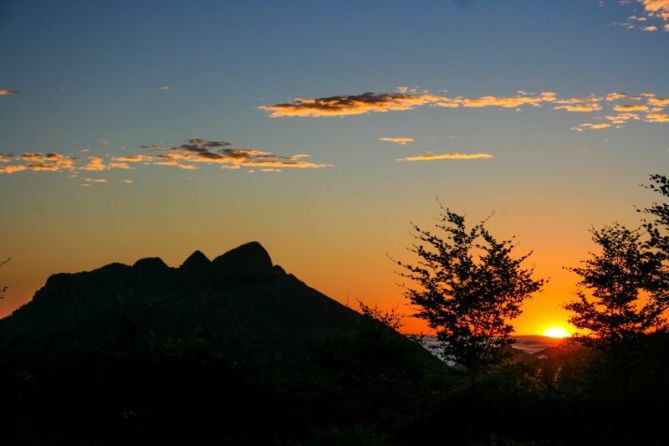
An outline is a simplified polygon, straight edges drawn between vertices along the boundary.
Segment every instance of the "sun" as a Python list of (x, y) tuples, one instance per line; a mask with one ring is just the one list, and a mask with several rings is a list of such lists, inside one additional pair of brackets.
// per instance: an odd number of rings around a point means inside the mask
[(546, 329), (543, 334), (548, 337), (555, 338), (563, 338), (568, 337), (570, 336), (570, 332), (564, 328), (562, 327), (554, 326)]

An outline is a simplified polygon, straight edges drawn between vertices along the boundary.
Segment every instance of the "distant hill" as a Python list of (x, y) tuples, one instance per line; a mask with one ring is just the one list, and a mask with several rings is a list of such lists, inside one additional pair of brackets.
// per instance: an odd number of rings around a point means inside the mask
[(132, 266), (116, 263), (88, 272), (52, 275), (31, 301), (0, 322), (5, 345), (53, 353), (81, 345), (111, 345), (124, 335), (143, 335), (161, 338), (190, 336), (195, 331), (213, 333), (225, 342), (246, 344), (250, 348), (260, 349), (271, 354), (293, 357), (303, 355), (311, 344), (344, 335), (355, 327), (361, 315), (310, 287), (272, 262), (266, 250), (256, 241), (238, 247), (210, 261), (203, 253), (196, 251), (178, 268), (169, 267), (159, 258), (140, 259)]

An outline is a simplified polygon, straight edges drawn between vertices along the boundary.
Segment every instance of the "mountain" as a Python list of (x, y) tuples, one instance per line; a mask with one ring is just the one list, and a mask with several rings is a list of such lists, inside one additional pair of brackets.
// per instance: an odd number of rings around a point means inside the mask
[(197, 332), (213, 334), (224, 342), (242, 344), (276, 355), (291, 357), (303, 355), (312, 345), (347, 333), (356, 327), (362, 316), (312, 288), (273, 263), (267, 251), (258, 242), (249, 242), (210, 261), (201, 251), (196, 251), (177, 268), (168, 267), (160, 258), (147, 258), (139, 260), (132, 266), (116, 263), (88, 272), (52, 275), (28, 303), (0, 322), (5, 343), (16, 347), (53, 353), (84, 345), (109, 346), (118, 341), (119, 337), (131, 335), (165, 339), (187, 337)]

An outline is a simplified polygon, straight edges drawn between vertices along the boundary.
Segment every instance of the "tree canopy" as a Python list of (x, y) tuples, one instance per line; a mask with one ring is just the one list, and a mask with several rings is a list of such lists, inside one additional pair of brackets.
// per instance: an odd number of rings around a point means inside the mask
[(438, 338), (442, 345), (445, 358), (459, 363), (471, 371), (476, 371), (494, 364), (503, 356), (503, 347), (514, 342), (510, 335), (514, 327), (508, 322), (520, 315), (522, 302), (543, 287), (544, 279), (533, 279), (533, 269), (525, 269), (522, 265), (531, 253), (516, 257), (512, 253), (515, 247), (512, 240), (498, 240), (487, 230), (485, 220), (468, 229), (464, 217), (442, 206), (435, 233), (414, 226), (416, 243), (409, 250), (417, 256), (417, 264), (397, 262), (402, 269), (402, 275), (412, 280), (418, 287), (406, 289), (406, 296), (418, 309), (416, 316), (427, 321), (430, 327), (436, 330)]
[(600, 229), (591, 229), (592, 238), (601, 252), (590, 254), (590, 258), (581, 262), (582, 266), (568, 269), (580, 276), (575, 300), (565, 305), (566, 309), (574, 313), (568, 321), (578, 328), (588, 330), (586, 334), (577, 335), (576, 339), (585, 344), (611, 348), (660, 326), (664, 321), (661, 314), (667, 307), (663, 275), (661, 271), (661, 260), (642, 239), (641, 229), (629, 229), (617, 223)]

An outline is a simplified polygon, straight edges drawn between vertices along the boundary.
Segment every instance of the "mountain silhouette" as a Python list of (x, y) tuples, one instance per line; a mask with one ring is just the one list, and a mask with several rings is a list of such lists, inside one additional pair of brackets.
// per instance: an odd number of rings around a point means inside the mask
[(0, 322), (5, 342), (14, 347), (25, 347), (33, 351), (60, 352), (79, 345), (112, 345), (120, 332), (162, 338), (190, 336), (196, 331), (213, 333), (224, 342), (241, 343), (274, 355), (297, 357), (306, 353), (313, 344), (338, 336), (342, 336), (355, 327), (361, 315), (310, 287), (272, 262), (270, 255), (259, 242), (250, 242), (225, 253), (211, 261), (200, 251), (195, 251), (177, 268), (168, 267), (160, 258), (143, 258), (131, 266), (115, 263), (87, 272), (51, 275), (31, 301)]

